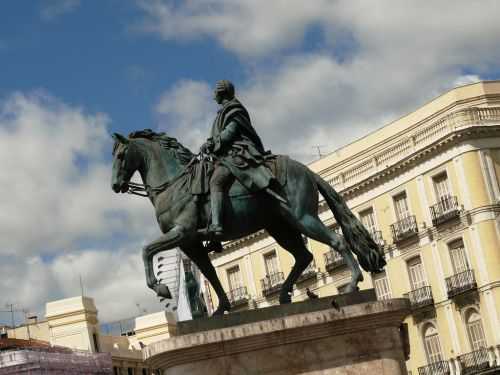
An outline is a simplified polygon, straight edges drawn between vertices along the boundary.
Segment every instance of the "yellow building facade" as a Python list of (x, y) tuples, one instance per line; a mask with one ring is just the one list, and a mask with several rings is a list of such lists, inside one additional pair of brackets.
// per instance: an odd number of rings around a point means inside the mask
[[(410, 299), (413, 313), (407, 318), (411, 352), (406, 368), (413, 374), (460, 374), (500, 360), (500, 81), (488, 81), (456, 88), (440, 96), (413, 112), (309, 165), (344, 196), (348, 205), (381, 245), (387, 261), (385, 272), (375, 275), (365, 273), (361, 288), (374, 288), (379, 299), (406, 297)], [(249, 309), (277, 304), (279, 287), (290, 271), (294, 261), (290, 254), (280, 248), (270, 236), (262, 231), (243, 239), (225, 244), (225, 252), (211, 256), (213, 263), (235, 310)], [(351, 276), (343, 261), (331, 248), (309, 239), (307, 245), (315, 259), (302, 276), (293, 293), (293, 301), (306, 299), (306, 287), (321, 297), (341, 293)], [(334, 230), (338, 230), (334, 218), (324, 202), (320, 201), (321, 219)], [(214, 291), (205, 283), (208, 308), (218, 305)]]

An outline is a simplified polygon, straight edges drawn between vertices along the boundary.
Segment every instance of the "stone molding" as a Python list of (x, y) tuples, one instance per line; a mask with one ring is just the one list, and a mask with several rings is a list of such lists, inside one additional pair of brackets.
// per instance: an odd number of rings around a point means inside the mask
[(165, 368), (223, 356), (228, 356), (251, 351), (306, 341), (314, 340), (388, 327), (398, 328), (405, 317), (409, 312), (409, 302), (405, 299), (393, 299), (385, 301), (379, 301), (347, 306), (339, 310), (331, 309), (289, 316), (282, 318), (268, 320), (226, 328), (189, 334), (175, 337), (152, 344), (143, 349), (143, 357), (153, 368)]

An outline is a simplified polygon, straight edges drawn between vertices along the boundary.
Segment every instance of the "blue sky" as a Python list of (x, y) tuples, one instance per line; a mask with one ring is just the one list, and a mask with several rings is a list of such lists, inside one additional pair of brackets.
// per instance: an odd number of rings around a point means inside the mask
[(110, 131), (126, 132), (142, 127), (155, 127), (155, 121), (152, 109), (161, 92), (181, 78), (213, 82), (223, 75), (237, 82), (242, 80), (244, 73), (236, 57), (226, 52), (213, 41), (207, 39), (191, 43), (180, 42), (164, 43), (159, 38), (146, 36), (133, 31), (138, 23), (137, 8), (133, 2), (112, 0), (82, 2), (74, 9), (48, 19), (40, 15), (43, 9), (53, 3), (56, 7), (58, 2), (7, 2), (3, 5), (0, 28), (1, 40), (5, 46), (1, 51), (2, 85), (0, 92), (3, 97), (13, 91), (29, 91), (39, 87), (70, 104), (83, 107), (90, 112), (104, 112), (111, 116)]
[[(318, 144), (325, 154), (411, 111), (453, 87), (483, 79), (500, 79), (499, 1), (448, 0), (437, 2), (382, 0), (376, 2), (320, 0), (200, 0), (180, 1), (158, 0), (38, 0), (0, 2), (0, 157), (3, 167), (0, 182), (0, 311), (6, 302), (42, 314), (45, 301), (78, 295), (80, 274), (88, 294), (96, 299), (102, 322), (135, 315), (138, 303), (151, 312), (162, 307), (145, 285), (140, 249), (159, 234), (148, 200), (113, 194), (109, 188), (111, 143), (109, 134), (147, 128), (166, 131), (196, 151), (206, 137), (217, 108), (211, 97), (215, 81), (228, 78), (236, 84), (237, 96), (247, 105), (256, 128), (268, 148), (306, 162), (315, 158)], [(0, 312), (0, 323), (7, 318)]]

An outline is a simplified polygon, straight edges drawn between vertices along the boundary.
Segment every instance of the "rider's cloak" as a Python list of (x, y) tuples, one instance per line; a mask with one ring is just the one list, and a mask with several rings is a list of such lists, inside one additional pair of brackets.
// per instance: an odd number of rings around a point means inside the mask
[(250, 117), (244, 106), (235, 98), (226, 102), (218, 112), (212, 127), (211, 136), (215, 146), (213, 151), (217, 159), (217, 161), (227, 167), (236, 178), (249, 190), (253, 192), (264, 189), (269, 186), (274, 177), (272, 173), (265, 165), (265, 157), (271, 154), (265, 151), (261, 140), (257, 133), (251, 124)]

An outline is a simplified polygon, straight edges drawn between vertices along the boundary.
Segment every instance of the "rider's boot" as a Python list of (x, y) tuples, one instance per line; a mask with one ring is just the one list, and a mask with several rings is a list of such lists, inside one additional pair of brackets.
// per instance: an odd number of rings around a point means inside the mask
[(210, 194), (211, 200), (211, 208), (212, 222), (209, 227), (209, 233), (216, 239), (221, 238), (223, 234), (222, 218), (223, 214), (224, 194), (223, 192), (212, 191)]

